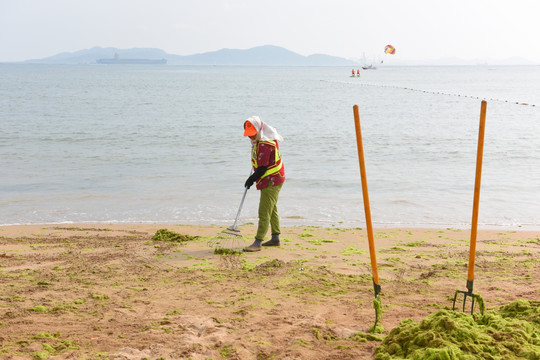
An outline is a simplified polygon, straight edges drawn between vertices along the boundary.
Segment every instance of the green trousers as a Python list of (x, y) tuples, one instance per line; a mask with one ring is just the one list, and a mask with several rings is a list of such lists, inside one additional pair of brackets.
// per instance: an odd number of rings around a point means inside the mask
[(270, 225), (271, 228), (271, 234), (280, 234), (280, 228), (279, 217), (277, 208), (278, 196), (283, 184), (276, 186), (269, 184), (268, 187), (261, 190), (259, 206), (259, 219), (257, 232), (255, 238), (263, 241)]

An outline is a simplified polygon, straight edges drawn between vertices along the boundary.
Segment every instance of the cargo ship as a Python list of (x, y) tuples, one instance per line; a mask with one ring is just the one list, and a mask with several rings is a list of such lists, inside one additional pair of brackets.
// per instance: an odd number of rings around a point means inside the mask
[(127, 58), (123, 58), (125, 59), (120, 58), (118, 54), (117, 55), (116, 53), (114, 58), (106, 58), (95, 60), (99, 64), (166, 64), (167, 60), (163, 58), (164, 59), (143, 59)]

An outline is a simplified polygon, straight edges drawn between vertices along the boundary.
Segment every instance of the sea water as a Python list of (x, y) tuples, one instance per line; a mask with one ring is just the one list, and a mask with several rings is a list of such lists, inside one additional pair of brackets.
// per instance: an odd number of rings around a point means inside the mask
[[(361, 72), (361, 77), (350, 78), (351, 69), (340, 67), (209, 67), (121, 65), (52, 65), (0, 64), (0, 224), (77, 223), (157, 223), (230, 225), (234, 221), (250, 169), (250, 141), (242, 136), (244, 119), (255, 114), (277, 129), (285, 139), (281, 144), (287, 179), (280, 195), (279, 210), (283, 224), (350, 227), (365, 226), (364, 210), (352, 106), (359, 105), (372, 217), (375, 227), (470, 227), (472, 212), (481, 99), (488, 101), (479, 214), (480, 228), (540, 228), (540, 66), (504, 67), (478, 66), (434, 67), (385, 67)], [(239, 222), (256, 222), (259, 192), (249, 189)]]

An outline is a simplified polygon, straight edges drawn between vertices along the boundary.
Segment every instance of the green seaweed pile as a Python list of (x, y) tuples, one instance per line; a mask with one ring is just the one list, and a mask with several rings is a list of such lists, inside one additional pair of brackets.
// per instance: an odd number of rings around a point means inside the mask
[(193, 236), (185, 235), (166, 229), (159, 229), (154, 235), (152, 238), (153, 241), (162, 241), (182, 243), (188, 241), (193, 240), (198, 238), (197, 236)]
[(376, 352), (375, 360), (400, 359), (423, 359), (432, 360), (457, 359), (462, 360), (485, 359), (524, 359), (533, 360), (540, 359), (540, 301), (517, 300), (495, 310), (480, 314), (476, 313), (472, 315), (453, 311), (442, 310), (430, 315), (420, 322), (415, 322), (410, 319), (405, 320), (388, 334)]

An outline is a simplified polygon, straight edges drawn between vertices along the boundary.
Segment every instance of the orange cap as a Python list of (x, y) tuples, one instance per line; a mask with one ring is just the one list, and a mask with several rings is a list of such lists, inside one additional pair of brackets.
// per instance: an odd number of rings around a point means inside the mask
[(253, 136), (257, 134), (257, 131), (250, 121), (245, 121), (244, 126), (244, 136)]

